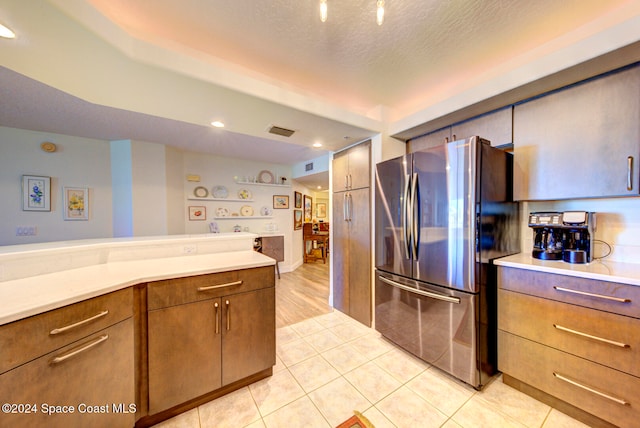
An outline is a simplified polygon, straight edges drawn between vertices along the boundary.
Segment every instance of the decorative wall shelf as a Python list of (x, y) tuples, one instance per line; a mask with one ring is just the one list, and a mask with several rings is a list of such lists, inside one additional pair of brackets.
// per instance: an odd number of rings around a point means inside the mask
[(249, 199), (227, 198), (216, 198), (206, 197), (202, 198), (196, 197), (190, 197), (186, 198), (189, 200), (206, 201), (227, 202), (248, 202), (246, 203), (254, 202), (254, 199)]
[(269, 219), (274, 217), (272, 216), (227, 216), (223, 217), (212, 217), (216, 220), (234, 220), (253, 219)]
[(236, 184), (243, 185), (261, 186), (274, 187), (282, 187), (289, 188), (292, 186), (289, 184), (284, 184), (268, 183), (250, 182), (240, 181), (236, 181)]

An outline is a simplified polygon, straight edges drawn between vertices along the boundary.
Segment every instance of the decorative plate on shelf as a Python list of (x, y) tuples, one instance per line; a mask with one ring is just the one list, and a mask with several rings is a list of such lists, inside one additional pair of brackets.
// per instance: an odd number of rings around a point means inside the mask
[(212, 195), (214, 198), (221, 199), (226, 199), (228, 196), (228, 191), (226, 187), (224, 186), (215, 186), (212, 190)]
[(275, 180), (274, 177), (273, 173), (267, 170), (264, 170), (259, 173), (258, 177), (258, 181), (261, 183), (269, 184), (273, 184)]
[(208, 196), (209, 194), (208, 190), (204, 187), (203, 186), (199, 186), (194, 189), (194, 196), (200, 198), (204, 198)]
[(248, 205), (245, 205), (240, 208), (240, 214), (243, 216), (253, 216), (254, 212), (253, 208), (252, 207)]
[(252, 198), (252, 195), (250, 191), (246, 189), (242, 189), (238, 191), (238, 198), (240, 199), (247, 200)]
[(228, 217), (229, 215), (229, 211), (227, 208), (221, 207), (216, 209), (216, 217)]
[(267, 206), (263, 206), (261, 209), (261, 215), (264, 216), (271, 216), (272, 214), (272, 210), (271, 208)]

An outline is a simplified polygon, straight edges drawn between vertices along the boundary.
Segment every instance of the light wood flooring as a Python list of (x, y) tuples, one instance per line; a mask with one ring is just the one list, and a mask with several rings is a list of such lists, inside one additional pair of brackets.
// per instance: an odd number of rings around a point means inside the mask
[(329, 260), (326, 264), (320, 262), (304, 263), (294, 271), (281, 274), (281, 279), (276, 279), (276, 327), (278, 328), (293, 324), (313, 317), (331, 312), (333, 308), (328, 305), (329, 291)]

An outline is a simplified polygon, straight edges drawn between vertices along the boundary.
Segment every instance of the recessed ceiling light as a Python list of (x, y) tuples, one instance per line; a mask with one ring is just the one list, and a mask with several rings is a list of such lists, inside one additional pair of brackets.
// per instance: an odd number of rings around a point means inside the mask
[(16, 36), (14, 32), (12, 30), (5, 26), (1, 24), (0, 25), (0, 37), (11, 39), (15, 38)]
[(223, 122), (219, 121), (215, 121), (211, 122), (211, 125), (218, 128), (223, 128), (225, 126)]
[(313, 147), (320, 148), (318, 147), (322, 147), (322, 144), (318, 142), (317, 142), (313, 144)]
[(322, 186), (318, 185), (317, 188), (318, 190), (322, 189)]

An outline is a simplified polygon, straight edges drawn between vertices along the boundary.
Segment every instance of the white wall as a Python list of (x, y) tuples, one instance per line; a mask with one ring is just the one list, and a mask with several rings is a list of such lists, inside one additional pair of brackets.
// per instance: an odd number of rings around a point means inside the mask
[[(112, 195), (110, 165), (110, 144), (105, 141), (3, 127), (0, 127), (0, 193), (2, 204), (0, 211), (0, 245), (22, 244), (74, 239), (112, 237)], [(51, 177), (51, 212), (22, 211), (21, 175), (37, 175)], [(89, 187), (89, 221), (64, 221), (62, 206), (62, 190), (64, 186), (81, 187)], [(16, 236), (16, 227), (37, 226), (37, 236)], [(48, 153), (40, 149), (40, 144), (45, 141), (54, 142), (59, 150), (53, 153)]]

